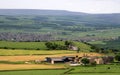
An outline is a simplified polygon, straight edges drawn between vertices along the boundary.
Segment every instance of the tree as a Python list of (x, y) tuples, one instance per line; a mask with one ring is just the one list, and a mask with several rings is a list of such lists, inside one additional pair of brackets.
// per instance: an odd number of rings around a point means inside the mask
[(77, 53), (81, 52), (80, 51), (80, 48), (78, 48)]
[(119, 61), (120, 61), (120, 53), (118, 53), (115, 57), (116, 60)]
[(65, 41), (65, 44), (66, 46), (73, 45), (73, 42), (69, 41)]
[(90, 59), (84, 58), (80, 61), (85, 65), (89, 64), (90, 61), (88, 60)]
[(53, 42), (46, 42), (45, 44), (48, 49), (51, 50), (49, 49), (56, 50), (66, 50), (67, 48), (68, 47), (58, 44), (57, 44)]
[(50, 42), (46, 42), (45, 44), (48, 49), (51, 49), (52, 45), (52, 43)]

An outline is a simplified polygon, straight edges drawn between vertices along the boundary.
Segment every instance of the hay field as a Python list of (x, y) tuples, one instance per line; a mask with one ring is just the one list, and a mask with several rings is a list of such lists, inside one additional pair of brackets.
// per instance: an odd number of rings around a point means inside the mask
[(17, 61), (26, 61), (35, 60), (39, 60), (43, 61), (45, 58), (46, 57), (55, 57), (68, 56), (74, 56), (78, 55), (79, 56), (84, 56), (82, 55), (87, 54), (89, 56), (103, 56), (103, 54), (95, 53), (73, 53), (69, 54), (62, 54), (48, 55), (35, 55), (21, 56), (0, 56), (0, 61), (14, 61), (12, 62)]
[(66, 68), (64, 66), (60, 65), (48, 65), (38, 64), (40, 65), (32, 64), (0, 64), (0, 71), (7, 70), (19, 70), (32, 69), (59, 69)]
[(10, 56), (23, 55), (48, 55), (61, 54), (67, 54), (76, 53), (76, 51), (66, 50), (21, 50), (23, 49), (19, 50), (5, 49), (0, 49), (0, 56)]

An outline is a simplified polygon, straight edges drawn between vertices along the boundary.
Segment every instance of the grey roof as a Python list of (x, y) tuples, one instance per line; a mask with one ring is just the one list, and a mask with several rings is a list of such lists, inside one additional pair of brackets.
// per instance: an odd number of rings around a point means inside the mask
[(63, 61), (64, 60), (63, 57), (46, 57), (49, 58), (54, 61)]
[(48, 58), (54, 61), (64, 61), (64, 59), (72, 57), (76, 57), (74, 56), (65, 56), (61, 57), (45, 57)]

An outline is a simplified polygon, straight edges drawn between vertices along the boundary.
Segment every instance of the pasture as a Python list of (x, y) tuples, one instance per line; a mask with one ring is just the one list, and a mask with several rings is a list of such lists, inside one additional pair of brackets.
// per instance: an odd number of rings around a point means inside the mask
[[(5, 41), (0, 41), (0, 48), (3, 49), (10, 49), (14, 50), (18, 49), (31, 50), (48, 50), (48, 49), (45, 45), (46, 42), (19, 42)], [(82, 52), (89, 52), (91, 50), (91, 46), (88, 45), (81, 42), (74, 42), (74, 45), (80, 48)], [(65, 46), (64, 42), (65, 43), (64, 41), (53, 41), (51, 42), (59, 45)]]
[(119, 68), (120, 70), (120, 64), (115, 65), (117, 64), (113, 64), (111, 65), (103, 65), (89, 66), (84, 66), (72, 67), (74, 69), (69, 73), (119, 73), (120, 72)]
[(115, 65), (117, 64), (113, 64), (111, 65), (104, 65), (90, 66), (83, 66), (71, 67), (73, 69), (65, 75), (119, 75), (120, 73), (120, 64)]
[(44, 50), (47, 49), (44, 43), (46, 42), (16, 42), (4, 41), (0, 41), (0, 46), (1, 48), (12, 49), (40, 49)]
[(89, 42), (87, 43), (93, 44), (93, 45), (98, 47), (101, 48), (116, 49), (119, 50), (120, 48), (120, 39), (115, 39), (117, 40), (105, 41), (95, 41)]
[(67, 70), (62, 69), (64, 70), (58, 70), (52, 69), (54, 70), (33, 70), (19, 71), (8, 71), (0, 72), (0, 75), (59, 75), (66, 71)]
[(120, 73), (79, 73), (77, 74), (65, 74), (68, 75), (120, 75)]

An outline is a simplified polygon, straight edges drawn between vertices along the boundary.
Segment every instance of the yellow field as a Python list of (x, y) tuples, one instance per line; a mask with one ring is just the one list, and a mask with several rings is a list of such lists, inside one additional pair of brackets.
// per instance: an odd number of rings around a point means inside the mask
[(0, 49), (0, 55), (3, 56), (9, 56), (22, 55), (48, 55), (61, 54), (67, 54), (76, 53), (76, 51), (66, 50), (21, 50), (23, 49), (19, 50), (5, 49)]
[(44, 60), (46, 56), (47, 57), (55, 57), (68, 56), (74, 56), (78, 55), (79, 56), (84, 56), (82, 55), (87, 54), (89, 56), (102, 56), (102, 54), (94, 53), (73, 53), (69, 54), (63, 54), (49, 55), (36, 55), (22, 56), (0, 56), (0, 61), (23, 61), (36, 60)]
[(32, 69), (56, 69), (65, 68), (65, 67), (61, 65), (55, 66), (57, 65), (45, 65), (39, 64), (41, 65), (29, 64), (0, 64), (0, 70), (19, 70)]

